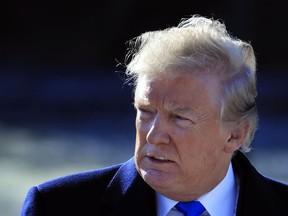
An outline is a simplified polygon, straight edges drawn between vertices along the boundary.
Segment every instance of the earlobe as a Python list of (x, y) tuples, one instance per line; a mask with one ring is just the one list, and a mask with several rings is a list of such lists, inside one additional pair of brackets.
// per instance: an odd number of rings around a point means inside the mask
[(226, 143), (225, 149), (223, 150), (228, 153), (232, 153), (239, 149), (243, 143), (245, 139), (249, 129), (249, 123), (247, 122), (243, 122), (233, 128), (231, 131), (230, 136), (228, 139)]

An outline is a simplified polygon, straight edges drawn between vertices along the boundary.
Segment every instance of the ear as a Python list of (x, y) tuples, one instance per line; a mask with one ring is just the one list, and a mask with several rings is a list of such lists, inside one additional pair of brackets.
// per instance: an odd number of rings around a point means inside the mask
[(229, 139), (228, 137), (224, 151), (228, 153), (233, 153), (240, 148), (244, 141), (248, 133), (249, 129), (250, 126), (248, 121), (244, 121), (237, 124), (236, 124), (232, 127), (231, 127)]

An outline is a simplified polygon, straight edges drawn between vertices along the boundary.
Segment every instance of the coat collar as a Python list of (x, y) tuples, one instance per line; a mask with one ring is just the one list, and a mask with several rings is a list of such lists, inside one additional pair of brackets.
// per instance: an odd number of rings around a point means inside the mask
[(283, 190), (283, 196), (285, 189), (287, 193), (287, 187), (280, 183), (280, 184), (273, 180), (263, 176), (258, 172), (248, 159), (242, 152), (238, 151), (233, 158), (232, 161), (234, 171), (240, 180), (240, 187), (237, 208), (237, 216), (273, 215), (278, 215), (277, 212), (280, 214), (284, 212), (287, 212), (287, 208), (283, 210), (283, 206), (287, 206), (283, 201), (285, 199), (287, 200), (287, 196), (286, 198), (279, 196), (281, 194), (278, 190)]
[(103, 201), (109, 208), (114, 209), (116, 215), (135, 215), (139, 216), (150, 215), (152, 216), (156, 214), (155, 193), (153, 189), (145, 183), (138, 173), (136, 169), (134, 161), (134, 157), (133, 157), (121, 166), (108, 186)]

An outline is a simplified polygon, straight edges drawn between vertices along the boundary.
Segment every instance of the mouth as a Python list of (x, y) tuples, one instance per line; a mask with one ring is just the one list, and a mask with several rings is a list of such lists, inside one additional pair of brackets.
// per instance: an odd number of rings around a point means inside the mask
[(164, 157), (160, 156), (155, 156), (148, 154), (148, 156), (147, 154), (148, 158), (154, 161), (163, 162), (172, 162), (172, 161)]
[(163, 161), (169, 161), (169, 160), (163, 157), (159, 157), (161, 156), (157, 157), (150, 157), (156, 160)]

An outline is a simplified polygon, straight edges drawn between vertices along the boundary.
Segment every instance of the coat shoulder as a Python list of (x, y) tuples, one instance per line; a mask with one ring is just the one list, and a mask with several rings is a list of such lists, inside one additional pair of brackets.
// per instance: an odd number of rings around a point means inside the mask
[(121, 166), (121, 164), (111, 166), (95, 170), (76, 173), (61, 177), (54, 179), (51, 180), (43, 183), (38, 186), (38, 190), (42, 193), (57, 192), (57, 191), (62, 193), (66, 190), (68, 191), (72, 190), (75, 191), (77, 190), (82, 191), (86, 189), (84, 188), (91, 188), (94, 184), (94, 189), (99, 188), (106, 188), (104, 187), (99, 187), (99, 185), (108, 185), (111, 180), (115, 174)]
[(240, 185), (239, 193), (237, 209), (237, 215), (241, 216), (243, 215), (247, 216), (258, 215), (276, 215), (280, 214), (284, 212), (288, 212), (288, 207), (286, 202), (288, 195), (288, 186), (286, 183), (278, 181), (267, 176), (265, 176), (258, 172), (254, 166), (250, 162), (246, 156), (242, 153), (238, 152), (232, 160), (233, 164), (234, 171), (239, 179), (239, 187)]

